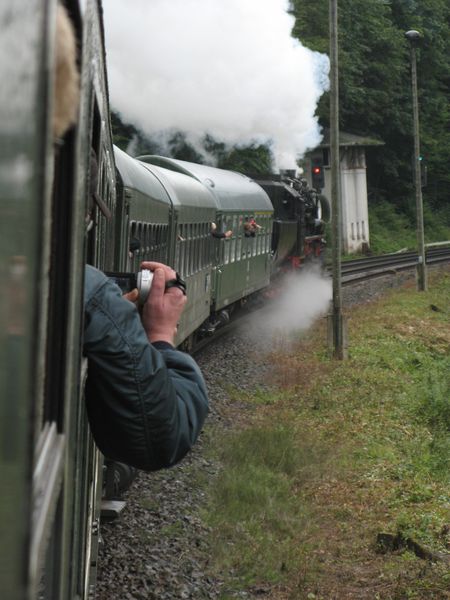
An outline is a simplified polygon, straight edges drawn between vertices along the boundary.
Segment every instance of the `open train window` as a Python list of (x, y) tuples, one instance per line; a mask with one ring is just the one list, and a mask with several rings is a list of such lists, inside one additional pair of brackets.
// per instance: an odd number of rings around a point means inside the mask
[(243, 235), (239, 227), (236, 239), (236, 260), (240, 262), (242, 255), (242, 241)]
[(46, 360), (47, 365), (45, 385), (43, 413), (43, 421), (56, 421), (59, 431), (63, 430), (64, 412), (63, 402), (65, 374), (67, 365), (63, 359), (67, 342), (67, 325), (69, 321), (68, 308), (69, 302), (70, 282), (67, 276), (67, 266), (70, 262), (70, 244), (73, 221), (74, 189), (74, 174), (73, 170), (74, 154), (74, 132), (67, 134), (65, 142), (56, 152), (51, 210), (50, 243), (50, 251), (48, 268), (49, 278), (48, 312), (47, 335)]

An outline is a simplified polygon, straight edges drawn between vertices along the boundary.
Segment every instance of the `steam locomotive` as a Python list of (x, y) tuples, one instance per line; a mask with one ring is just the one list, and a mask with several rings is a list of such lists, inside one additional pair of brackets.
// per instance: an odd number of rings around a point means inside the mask
[[(83, 392), (87, 366), (82, 354), (83, 277), (85, 261), (107, 272), (136, 272), (142, 260), (154, 259), (172, 265), (186, 281), (189, 300), (179, 327), (177, 343), (189, 350), (198, 336), (207, 335), (228, 319), (234, 308), (270, 286), (274, 276), (285, 268), (296, 268), (309, 257), (320, 255), (323, 243), (319, 201), (314, 191), (292, 176), (259, 178), (157, 156), (131, 157), (112, 145), (101, 0), (63, 0), (76, 34), (81, 93), (76, 124), (55, 143), (52, 127), (57, 0), (5, 0), (0, 7), (2, 57), (2, 84), (0, 164), (1, 214), (0, 270), (2, 274), (0, 368), (0, 464), (3, 490), (0, 496), (1, 540), (0, 590), (7, 600), (93, 598), (101, 500), (104, 492), (104, 462), (92, 440), (87, 423)], [(232, 231), (231, 237), (212, 237), (210, 223), (215, 223), (218, 231)], [(94, 152), (99, 170), (94, 178), (90, 157)], [(101, 204), (91, 204), (93, 183)], [(252, 219), (258, 226), (249, 236), (246, 226)]]

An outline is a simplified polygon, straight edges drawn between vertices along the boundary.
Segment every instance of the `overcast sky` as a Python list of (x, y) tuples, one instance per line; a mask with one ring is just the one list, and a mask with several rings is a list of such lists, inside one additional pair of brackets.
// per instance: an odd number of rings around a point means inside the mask
[(108, 73), (112, 108), (121, 113), (125, 121), (133, 123), (148, 134), (177, 129), (186, 132), (193, 144), (206, 133), (228, 144), (271, 141), (278, 167), (292, 168), (298, 155), (320, 143), (320, 134), (314, 114), (318, 99), (328, 85), (329, 62), (327, 56), (309, 51), (290, 36), (294, 21), (286, 12), (287, 0), (105, 0), (104, 5)]

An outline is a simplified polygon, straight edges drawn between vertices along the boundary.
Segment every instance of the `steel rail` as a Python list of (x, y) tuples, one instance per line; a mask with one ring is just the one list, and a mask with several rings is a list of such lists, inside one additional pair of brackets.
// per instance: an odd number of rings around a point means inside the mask
[[(390, 273), (416, 268), (418, 263), (418, 252), (403, 252), (401, 253), (396, 253), (350, 260), (346, 261), (342, 263), (342, 269), (343, 283), (348, 284), (353, 282), (366, 280)], [(435, 247), (433, 248), (428, 248), (426, 254), (426, 262), (431, 265), (450, 261), (450, 248)]]
[[(349, 260), (342, 263), (342, 285), (347, 286), (385, 275), (394, 275), (398, 272), (416, 268), (418, 260), (418, 254), (415, 252), (403, 252), (401, 253), (396, 253)], [(246, 319), (248, 319), (249, 311), (243, 307), (229, 323), (217, 329), (211, 336), (207, 336), (197, 341), (191, 351), (193, 355), (197, 354), (222, 337), (232, 332)], [(427, 248), (426, 257), (427, 264), (431, 265), (446, 262), (450, 262), (450, 247), (446, 248)]]

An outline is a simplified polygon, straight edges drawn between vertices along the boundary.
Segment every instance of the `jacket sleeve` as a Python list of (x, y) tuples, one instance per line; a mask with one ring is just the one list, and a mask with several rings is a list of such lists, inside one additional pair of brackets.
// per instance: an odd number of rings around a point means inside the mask
[(166, 347), (158, 350), (149, 343), (135, 306), (122, 297), (119, 288), (98, 271), (91, 268), (86, 274), (84, 352), (88, 359), (88, 377), (86, 387), (86, 399), (89, 420), (95, 441), (105, 456), (144, 470), (155, 470), (174, 465), (190, 450), (197, 438), (208, 411), (208, 400), (206, 386), (198, 366), (190, 356), (172, 348)]

